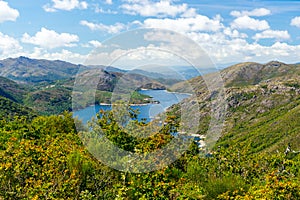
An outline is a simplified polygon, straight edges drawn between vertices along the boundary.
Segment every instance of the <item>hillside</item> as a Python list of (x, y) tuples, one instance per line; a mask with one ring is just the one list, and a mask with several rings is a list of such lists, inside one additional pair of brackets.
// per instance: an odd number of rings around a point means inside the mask
[[(59, 60), (32, 59), (25, 57), (21, 56), (17, 58), (8, 58), (0, 61), (0, 76), (8, 78), (17, 82), (33, 84), (50, 83), (54, 81), (75, 77), (78, 73), (82, 73), (78, 70), (84, 71), (88, 70), (92, 71), (97, 69), (103, 70), (111, 74), (125, 74), (127, 73), (139, 75), (147, 77), (151, 79), (159, 79), (163, 82), (165, 82), (171, 77), (167, 74), (154, 73), (142, 70), (134, 70), (132, 71), (124, 70), (109, 66), (95, 65), (86, 66), (82, 65), (78, 65), (63, 61)], [(178, 80), (174, 80), (171, 82), (178, 82)]]
[(0, 76), (0, 96), (1, 96), (5, 97), (15, 102), (17, 102), (21, 103), (23, 100), (23, 96), (30, 91), (30, 88), (19, 84), (11, 80)]
[[(300, 108), (300, 65), (288, 64), (273, 61), (266, 64), (250, 63), (243, 63), (229, 67), (221, 71), (221, 76), (223, 77), (225, 89), (225, 95), (227, 106), (224, 128), (222, 133), (223, 137), (219, 140), (219, 145), (228, 146), (235, 146), (250, 153), (281, 151), (286, 147), (288, 143), (293, 144), (294, 147), (300, 147), (300, 140), (296, 140), (300, 127), (300, 123), (297, 123), (299, 117), (297, 112)], [(201, 108), (200, 113), (201, 118), (200, 123), (201, 127), (199, 133), (204, 134), (208, 127), (207, 121), (210, 119), (210, 114), (213, 102), (211, 98), (212, 93), (208, 91), (203, 77), (197, 77), (186, 82), (182, 82), (173, 86), (172, 89), (176, 91), (185, 91), (189, 84), (194, 90), (195, 96), (189, 101), (198, 101)], [(207, 77), (213, 77), (215, 74), (208, 74)]]
[(77, 65), (62, 61), (58, 60), (53, 61), (41, 59), (32, 59), (25, 57), (21, 57), (15, 58), (8, 58), (0, 61), (0, 76), (2, 76), (18, 82), (34, 84), (33, 83), (49, 82), (62, 79), (69, 78), (77, 74), (77, 73), (80, 68), (84, 69), (88, 67)]
[(76, 108), (82, 108), (92, 104), (94, 100), (92, 95), (96, 92), (96, 103), (111, 103), (111, 99), (113, 92), (115, 100), (120, 99), (129, 94), (131, 94), (131, 103), (147, 103), (150, 101), (144, 100), (150, 97), (137, 92), (140, 88), (151, 89), (167, 89), (164, 85), (156, 81), (145, 76), (129, 72), (125, 73), (113, 72), (108, 72), (104, 70), (92, 69), (94, 70), (87, 70), (77, 75), (74, 86), (73, 91), (74, 99), (76, 99), (73, 106)]
[(16, 117), (20, 117), (21, 116), (25, 118), (31, 119), (37, 116), (38, 114), (33, 110), (29, 108), (8, 99), (4, 97), (0, 96), (0, 119), (4, 119), (8, 121), (11, 120), (12, 120)]
[[(251, 62), (242, 63), (231, 66), (220, 71), (225, 87), (232, 87), (237, 86), (237, 87), (257, 84), (263, 81), (268, 81), (268, 79), (277, 78), (284, 80), (295, 78), (297, 79), (300, 74), (300, 64), (287, 64), (276, 61), (272, 61), (266, 64), (262, 64)], [(185, 91), (186, 88), (188, 88), (187, 85), (190, 84), (195, 87), (195, 91), (201, 90), (206, 87), (202, 77), (198, 76), (187, 81), (183, 81), (179, 83), (173, 85), (169, 90), (178, 91)], [(210, 73), (203, 76), (214, 76), (214, 73)]]
[[(113, 90), (119, 80), (121, 79), (129, 81), (138, 86), (135, 90), (142, 88), (153, 89), (166, 89), (165, 86), (157, 81), (145, 76), (129, 72), (112, 67), (96, 66), (91, 66), (87, 67), (80, 65), (75, 65), (67, 62), (56, 60), (56, 61), (32, 59), (23, 57), (17, 58), (10, 58), (0, 61), (0, 96), (5, 97), (15, 102), (31, 108), (42, 114), (59, 114), (66, 110), (71, 112), (72, 108), (72, 95), (75, 78), (78, 83), (85, 85), (84, 91), (77, 91), (78, 88), (74, 89), (75, 94), (80, 93), (83, 97), (75, 106), (75, 108), (83, 108), (94, 103), (110, 103)], [(148, 103), (144, 100), (150, 96), (142, 95), (135, 91), (132, 95), (131, 103)], [(89, 99), (93, 94), (92, 88), (97, 83), (96, 99)], [(79, 69), (83, 71), (78, 72)]]

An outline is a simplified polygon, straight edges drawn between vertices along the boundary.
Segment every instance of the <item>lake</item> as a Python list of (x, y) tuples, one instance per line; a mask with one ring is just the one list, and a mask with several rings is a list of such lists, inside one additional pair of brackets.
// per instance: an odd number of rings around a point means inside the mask
[[(155, 100), (159, 101), (161, 103), (155, 104), (138, 105), (130, 106), (134, 109), (138, 109), (140, 113), (138, 116), (139, 121), (143, 118), (144, 118), (148, 121), (150, 121), (158, 114), (163, 112), (169, 107), (173, 105), (178, 103), (184, 99), (190, 96), (190, 94), (182, 93), (177, 93), (169, 92), (165, 90), (141, 90), (140, 93), (151, 96)], [(88, 120), (89, 122), (93, 116), (94, 118), (98, 112), (102, 109), (103, 110), (110, 110), (112, 106), (108, 105), (95, 105), (76, 111), (74, 111), (73, 116), (76, 117), (81, 120), (85, 124), (87, 124)]]

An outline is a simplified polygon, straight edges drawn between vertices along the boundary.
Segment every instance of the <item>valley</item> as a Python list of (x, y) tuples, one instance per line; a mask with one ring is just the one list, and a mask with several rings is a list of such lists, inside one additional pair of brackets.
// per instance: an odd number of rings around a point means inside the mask
[[(22, 199), (26, 198), (47, 199), (300, 199), (300, 159), (299, 155), (300, 145), (300, 64), (288, 64), (277, 61), (272, 61), (263, 64), (251, 62), (240, 63), (223, 69), (187, 79), (168, 78), (163, 74), (144, 72), (133, 73), (112, 67), (103, 67), (98, 71), (95, 66), (81, 66), (61, 61), (37, 60), (24, 57), (4, 59), (0, 63), (0, 199)], [(201, 135), (201, 138), (191, 138), (206, 141), (215, 106), (215, 96), (221, 93), (220, 89), (209, 90), (205, 80), (214, 78), (216, 73), (220, 73), (224, 84), (224, 99), (226, 110), (221, 113), (224, 118), (221, 135), (210, 149), (204, 145), (200, 147), (192, 140), (187, 149), (172, 164), (164, 165), (177, 155), (170, 151), (167, 157), (151, 157), (153, 152), (158, 152), (181, 136), (173, 136), (182, 128), (181, 108), (187, 108), (186, 112), (191, 116), (199, 116), (199, 121), (195, 122), (196, 118), (188, 118), (189, 123), (197, 125), (195, 133), (184, 133), (190, 136)], [(117, 86), (122, 89), (114, 97), (117, 102), (125, 97), (127, 90), (133, 88), (120, 84), (130, 81), (135, 88), (131, 95), (129, 104), (145, 104), (151, 107), (160, 104), (150, 104), (152, 92), (173, 94), (169, 92), (188, 93), (193, 95), (172, 102), (168, 99), (159, 103), (170, 103), (158, 110), (166, 112), (158, 130), (155, 125), (156, 121), (144, 121), (139, 119), (135, 108), (128, 107), (130, 120), (128, 128), (121, 127), (123, 108), (113, 110), (105, 109), (99, 112), (86, 128), (78, 119), (74, 119), (72, 113), (103, 104), (111, 104)], [(144, 165), (136, 164), (126, 165), (137, 162), (109, 148), (104, 151), (100, 147), (107, 145), (98, 138), (99, 130), (116, 147), (130, 153), (131, 158), (137, 155), (150, 156), (153, 160), (143, 163), (147, 170), (149, 165), (155, 169), (146, 173), (135, 173), (119, 170), (124, 165), (136, 172)], [(149, 108), (145, 114), (158, 114)], [(183, 105), (197, 105), (199, 109), (194, 109)], [(108, 163), (103, 163), (99, 157), (109, 159)], [(75, 94), (80, 101), (72, 103)], [(95, 93), (95, 98), (90, 97)]]

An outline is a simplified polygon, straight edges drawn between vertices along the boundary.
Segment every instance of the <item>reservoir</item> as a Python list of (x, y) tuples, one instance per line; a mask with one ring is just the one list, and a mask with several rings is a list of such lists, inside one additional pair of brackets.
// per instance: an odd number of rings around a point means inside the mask
[[(165, 111), (167, 108), (173, 105), (178, 103), (184, 99), (192, 95), (189, 94), (168, 92), (167, 90), (141, 90), (140, 93), (143, 94), (150, 96), (155, 100), (159, 102), (159, 103), (148, 104), (142, 105), (132, 105), (131, 107), (134, 109), (138, 109), (140, 114), (138, 115), (138, 119), (140, 120), (144, 118), (148, 121), (150, 121), (158, 114)], [(85, 124), (101, 110), (107, 110), (111, 109), (111, 105), (95, 105), (79, 110), (75, 111), (73, 114), (74, 117), (78, 117), (79, 120), (82, 120), (83, 124)]]

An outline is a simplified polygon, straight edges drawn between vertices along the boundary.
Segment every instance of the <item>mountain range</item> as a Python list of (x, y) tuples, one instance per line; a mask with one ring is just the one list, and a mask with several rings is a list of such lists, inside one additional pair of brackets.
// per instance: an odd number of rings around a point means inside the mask
[[(0, 199), (46, 198), (61, 199), (112, 199), (116, 198), (129, 199), (258, 199), (300, 199), (300, 193), (300, 119), (300, 65), (272, 61), (264, 64), (249, 62), (232, 65), (218, 72), (213, 72), (171, 84), (166, 86), (150, 77), (113, 68), (98, 67), (90, 66), (79, 72), (62, 75), (62, 71), (53, 70), (57, 75), (44, 81), (36, 75), (24, 75), (17, 73), (4, 73), (0, 80)], [(180, 92), (190, 92), (192, 96), (169, 108), (167, 118), (162, 129), (146, 138), (126, 133), (114, 118), (113, 113), (108, 111), (91, 123), (90, 129), (73, 125), (78, 121), (72, 118), (72, 113), (62, 112), (70, 109), (72, 91), (83, 96), (82, 102), (78, 102), (78, 108), (86, 106), (93, 91), (89, 87), (96, 87), (96, 101), (103, 102), (110, 100), (112, 92), (119, 86), (126, 86), (132, 80), (130, 87), (121, 87), (120, 94), (133, 85), (137, 90), (141, 88), (164, 89)], [(189, 125), (200, 124), (196, 129), (202, 143), (192, 143), (179, 159), (161, 169), (147, 173), (129, 173), (110, 168), (92, 156), (101, 154), (110, 156), (110, 152), (123, 156), (108, 148), (106, 152), (99, 145), (99, 129), (111, 142), (118, 147), (133, 153), (147, 156), (155, 152), (159, 152), (176, 138), (171, 134), (184, 124), (178, 123), (182, 116), (180, 108), (188, 101), (191, 107), (185, 107), (188, 120), (183, 121)], [(154, 166), (164, 164), (159, 157), (144, 164)], [(209, 129), (211, 122), (220, 122), (222, 126)], [(135, 96), (133, 101), (137, 102), (145, 100), (145, 96)], [(125, 163), (130, 165), (130, 170), (134, 170), (136, 166), (129, 162), (126, 157)], [(215, 144), (208, 149), (211, 139), (216, 139)], [(26, 69), (12, 65), (14, 69), (21, 71)], [(209, 84), (218, 83), (218, 79), (223, 80), (213, 88)], [(174, 156), (172, 150), (165, 157), (170, 158)], [(1, 66), (9, 72), (9, 65)], [(43, 68), (35, 64), (37, 72)], [(49, 69), (45, 76), (49, 78), (51, 73)], [(205, 157), (199, 156), (199, 152), (205, 152)], [(82, 145), (90, 140), (92, 145)], [(142, 123), (141, 130), (148, 127)], [(178, 132), (179, 136), (188, 133)], [(40, 60), (33, 60), (30, 62), (40, 62)], [(220, 135), (214, 135), (220, 130)]]
[[(97, 84), (96, 93), (96, 99), (85, 99), (91, 97), (93, 92), (90, 88), (81, 91), (82, 101), (76, 103), (75, 107), (82, 108), (94, 103), (110, 103), (111, 96), (114, 88), (119, 79), (128, 79), (133, 82), (137, 87), (135, 90), (142, 88), (151, 89), (167, 89), (164, 85), (156, 80), (150, 78), (146, 76), (122, 70), (112, 67), (75, 65), (75, 64), (57, 60), (54, 61), (38, 59), (32, 59), (24, 57), (18, 58), (9, 58), (0, 61), (0, 95), (15, 102), (31, 108), (43, 114), (58, 114), (65, 110), (71, 111), (72, 107), (71, 102), (72, 91), (77, 92), (73, 88), (75, 81), (84, 83), (90, 86)], [(147, 103), (149, 97), (134, 91), (134, 97), (131, 103)]]

